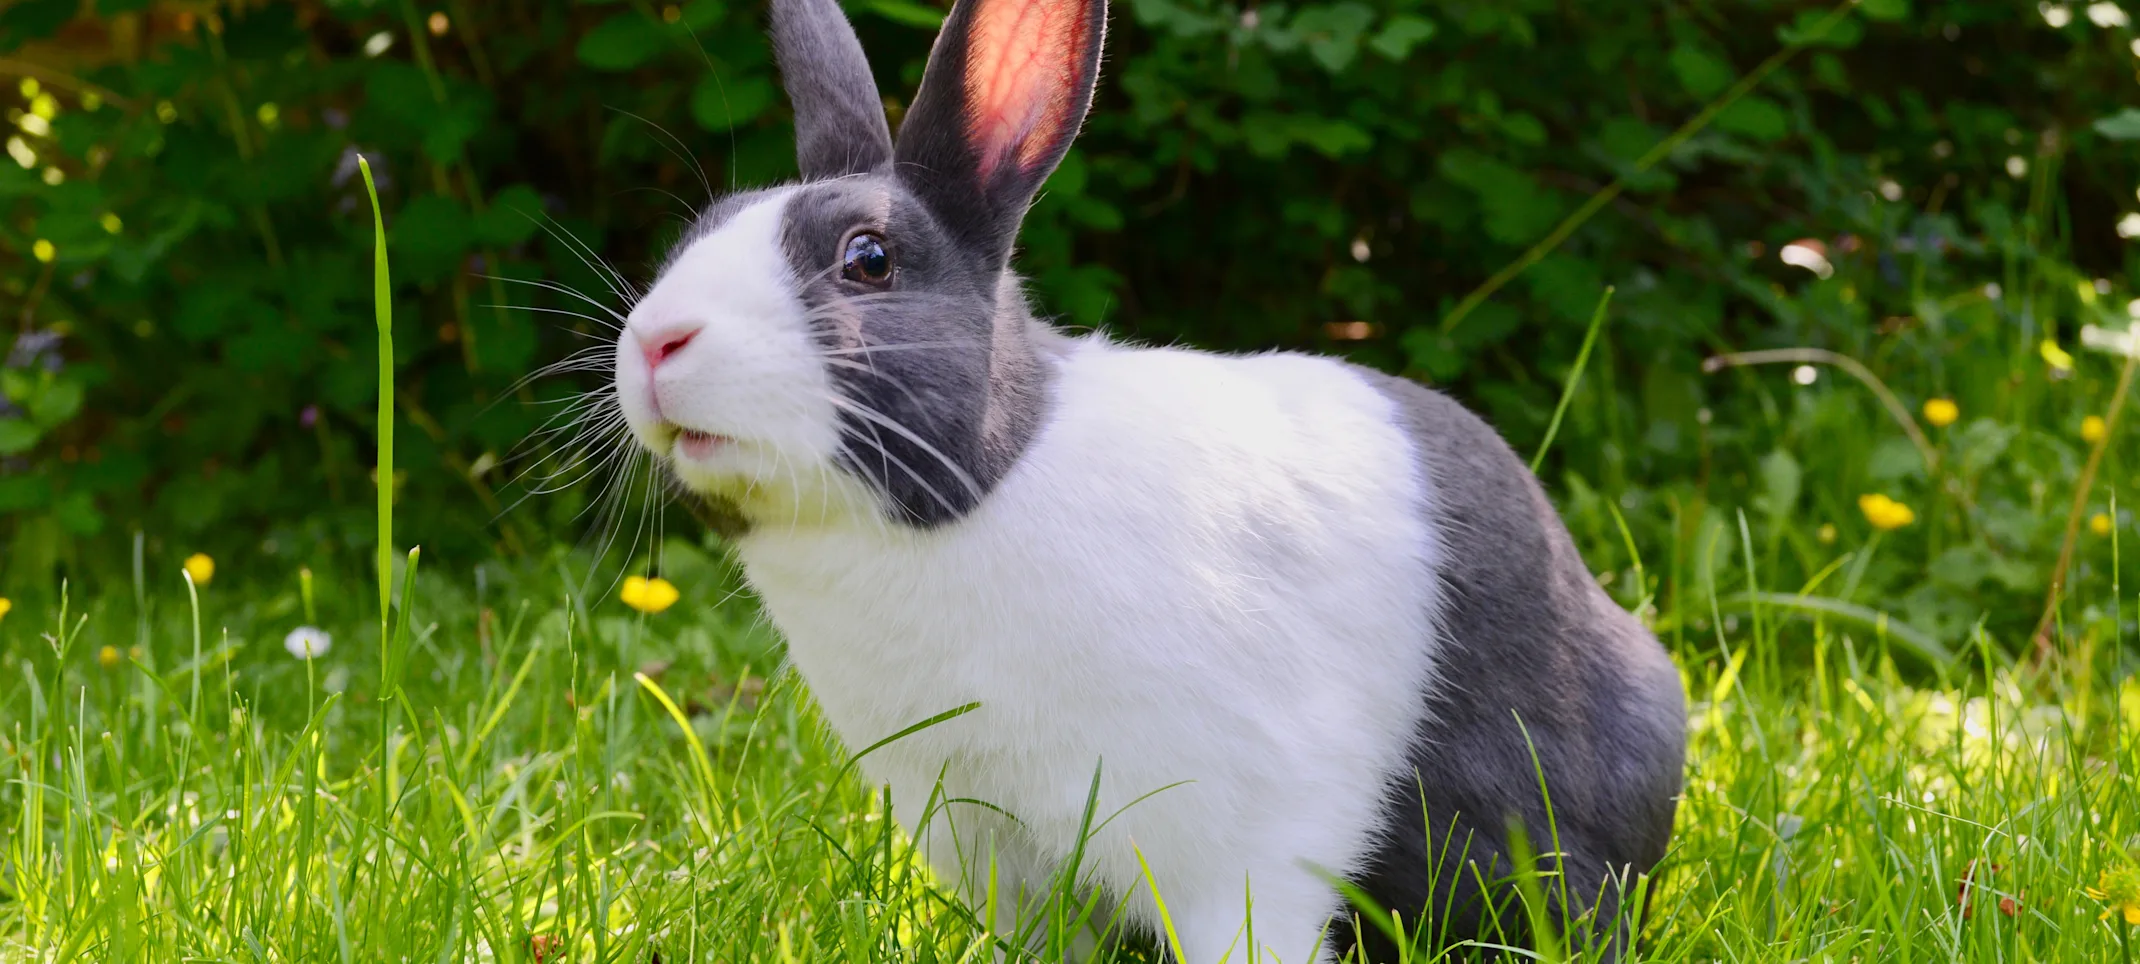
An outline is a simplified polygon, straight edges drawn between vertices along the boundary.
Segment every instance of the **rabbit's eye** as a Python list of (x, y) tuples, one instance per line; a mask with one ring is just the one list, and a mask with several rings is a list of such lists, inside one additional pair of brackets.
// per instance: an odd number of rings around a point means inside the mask
[(842, 271), (844, 277), (849, 280), (874, 285), (882, 285), (888, 281), (892, 270), (891, 258), (884, 246), (881, 237), (865, 233), (856, 235), (848, 240), (845, 248)]

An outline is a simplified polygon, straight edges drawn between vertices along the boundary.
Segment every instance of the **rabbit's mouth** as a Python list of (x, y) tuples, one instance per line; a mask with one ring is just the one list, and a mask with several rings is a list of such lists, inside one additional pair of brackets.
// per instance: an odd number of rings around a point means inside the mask
[(711, 458), (718, 452), (735, 444), (735, 440), (727, 436), (691, 429), (679, 429), (674, 441), (674, 453), (678, 457), (695, 461), (703, 461)]

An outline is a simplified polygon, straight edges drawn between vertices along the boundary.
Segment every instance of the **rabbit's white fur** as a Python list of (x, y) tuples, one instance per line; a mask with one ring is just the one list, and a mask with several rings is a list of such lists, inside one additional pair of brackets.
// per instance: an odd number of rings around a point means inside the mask
[[(1251, 897), (1258, 960), (1305, 964), (1341, 897), (1319, 874), (1356, 871), (1420, 722), (1435, 667), (1443, 542), (1428, 523), (1436, 495), (1389, 399), (1339, 362), (1291, 353), (1232, 357), (1047, 335), (1054, 376), (1046, 421), (1018, 462), (969, 516), (933, 530), (886, 524), (830, 463), (834, 426), (822, 362), (778, 253), (781, 194), (772, 194), (694, 243), (633, 312), (618, 357), (620, 401), (643, 441), (662, 454), (651, 396), (671, 423), (745, 439), (709, 464), (677, 459), (677, 472), (697, 487), (736, 475), (778, 512), (736, 543), (745, 569), (832, 726), (856, 750), (944, 711), (978, 700), (980, 709), (921, 731), (864, 758), (864, 771), (891, 786), (896, 810), (947, 880), (968, 867), (968, 897), (978, 898), (993, 858), (1004, 920), (1018, 882), (1034, 888), (1074, 849), (1095, 766), (1102, 775), (1095, 822), (1108, 821), (1085, 848), (1089, 877), (1156, 931), (1157, 910), (1135, 854), (1145, 855), (1190, 964), (1249, 960), (1244, 926)], [(633, 341), (688, 314), (706, 327), (653, 378)], [(1023, 822), (1016, 831), (985, 807), (952, 804), (915, 828), (942, 775), (942, 796), (986, 801)]]

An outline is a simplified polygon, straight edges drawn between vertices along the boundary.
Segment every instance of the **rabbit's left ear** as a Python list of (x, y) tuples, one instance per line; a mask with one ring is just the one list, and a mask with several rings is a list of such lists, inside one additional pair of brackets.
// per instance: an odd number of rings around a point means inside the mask
[(892, 145), (883, 105), (863, 50), (837, 0), (772, 0), (770, 14), (774, 52), (794, 112), (799, 170), (806, 181), (828, 179), (875, 170), (891, 158)]
[(895, 154), (897, 171), (962, 243), (974, 250), (1006, 258), (1028, 204), (1068, 150), (1086, 114), (1097, 79), (1106, 21), (1106, 0), (957, 0), (931, 53), (919, 91), (903, 122)]

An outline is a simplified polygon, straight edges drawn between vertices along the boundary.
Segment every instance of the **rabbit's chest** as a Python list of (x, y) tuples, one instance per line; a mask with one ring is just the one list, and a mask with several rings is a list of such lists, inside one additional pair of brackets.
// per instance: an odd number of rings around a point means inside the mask
[(1257, 377), (1191, 378), (1167, 369), (1108, 372), (1067, 369), (1059, 387), (1061, 416), (971, 516), (937, 530), (769, 531), (739, 546), (747, 574), (831, 726), (857, 752), (947, 712), (976, 703), (979, 708), (905, 736), (865, 758), (863, 768), (895, 785), (945, 774), (963, 792), (1053, 827), (1078, 818), (1097, 767), (1104, 769), (1101, 803), (1115, 807), (1189, 780), (1143, 819), (1215, 827), (1291, 786), (1318, 793), (1373, 784), (1412, 736), (1434, 662), (1440, 540), (1426, 520), (1431, 493), (1380, 399), (1333, 365), (1284, 359), (1234, 366)]
[(992, 743), (1030, 748), (1052, 725), (1073, 728), (1117, 706), (1125, 694), (1108, 682), (1138, 658), (1121, 650), (1122, 613), (1099, 619), (1079, 610), (1098, 603), (1043, 561), (999, 557), (986, 563), (952, 552), (865, 555), (857, 552), (812, 555), (845, 559), (838, 565), (807, 567), (770, 565), (751, 568), (752, 581), (789, 646), (789, 655), (843, 739), (857, 749), (939, 714), (973, 703), (983, 704), (986, 726), (946, 726), (941, 733), (919, 738), (964, 753), (988, 752)]

